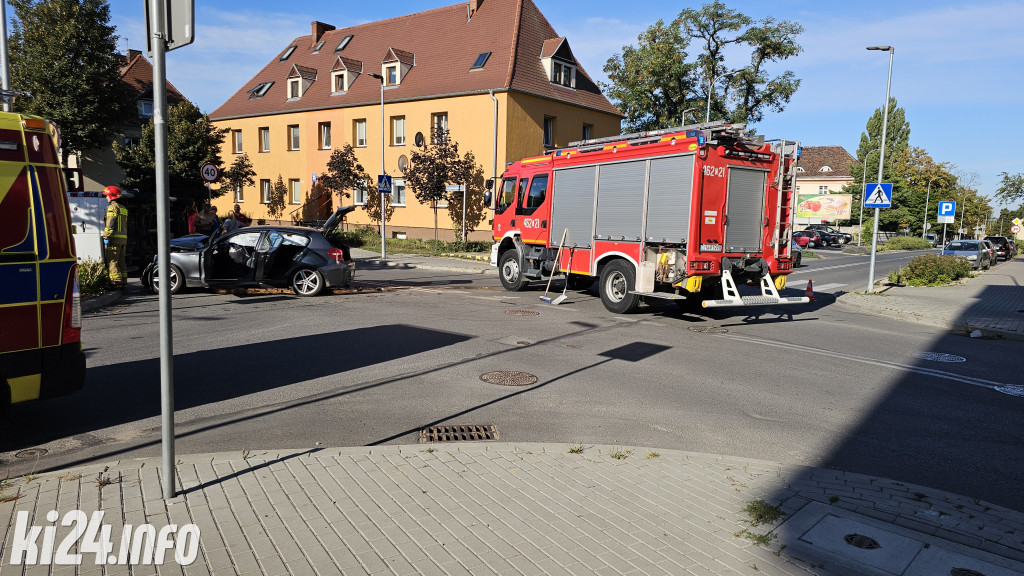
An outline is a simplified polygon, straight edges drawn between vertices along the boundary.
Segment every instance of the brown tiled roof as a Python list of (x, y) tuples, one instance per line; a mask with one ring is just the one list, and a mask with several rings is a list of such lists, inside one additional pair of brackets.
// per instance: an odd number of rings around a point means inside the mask
[[(285, 80), (294, 64), (328, 72), (334, 67), (338, 56), (333, 50), (346, 35), (354, 35), (342, 55), (363, 62), (363, 72), (377, 72), (384, 56), (397, 39), (404, 50), (393, 50), (415, 58), (416, 65), (403, 75), (401, 85), (384, 91), (385, 101), (399, 101), (471, 93), (485, 93), (491, 89), (523, 92), (620, 116), (621, 112), (610, 103), (578, 63), (575, 90), (552, 84), (546, 77), (540, 58), (546, 40), (558, 39), (558, 35), (531, 0), (484, 0), (468, 22), (466, 2), (399, 17), (325, 32), (320, 39), (327, 42), (318, 54), (312, 54), (312, 34), (297, 38), (287, 44), (299, 46), (287, 60), (281, 63), (277, 56), (209, 116), (215, 120), (304, 110), (366, 105), (379, 102), (380, 85), (377, 79), (364, 75), (359, 77), (344, 95), (331, 96), (331, 83), (322, 76), (298, 100), (287, 102)], [(262, 98), (249, 99), (249, 92), (261, 82), (276, 82)], [(492, 52), (491, 57), (482, 69), (469, 72), (479, 53)]]
[[(855, 159), (841, 146), (803, 146), (798, 165), (805, 171), (801, 173), (805, 178), (811, 175), (817, 177), (851, 177), (850, 168)], [(832, 171), (821, 172), (821, 167), (828, 166)]]
[[(131, 50), (128, 56), (128, 61), (121, 69), (122, 81), (128, 85), (135, 99), (146, 98), (152, 98), (153, 90), (153, 68), (147, 59), (139, 51)], [(184, 101), (185, 97), (168, 81), (166, 85), (168, 104)]]
[(564, 37), (559, 37), (546, 40), (543, 45), (540, 56), (542, 58), (552, 57), (565, 39)]
[(294, 65), (291, 73), (289, 73), (288, 78), (295, 78), (300, 77), (305, 79), (314, 80), (317, 78), (317, 71), (316, 69), (304, 66)]
[(336, 60), (334, 66), (332, 67), (332, 71), (337, 70), (346, 70), (356, 72), (362, 72), (363, 68), (363, 64), (362, 61), (342, 56), (339, 56)]
[(389, 48), (389, 55), (385, 58), (384, 62), (390, 62), (397, 61), (408, 64), (415, 64), (415, 58), (413, 53), (393, 48)]

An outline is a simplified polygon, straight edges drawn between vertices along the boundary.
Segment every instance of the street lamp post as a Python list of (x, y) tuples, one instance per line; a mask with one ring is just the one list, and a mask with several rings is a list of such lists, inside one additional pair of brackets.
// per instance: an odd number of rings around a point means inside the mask
[(864, 197), (866, 189), (866, 166), (871, 153), (878, 151), (880, 149), (876, 148), (868, 152), (865, 156), (862, 173), (862, 199), (860, 209), (860, 213), (858, 233), (858, 247), (860, 247), (863, 233), (863, 211), (865, 198)]
[[(890, 56), (885, 101), (885, 105), (883, 115), (883, 128), (881, 140), (880, 155), (878, 175), (878, 183), (881, 183), (883, 175), (882, 171), (884, 163), (885, 145), (887, 133), (887, 120), (889, 105), (892, 67), (894, 50), (893, 46), (869, 46), (867, 50), (888, 51)], [(874, 208), (874, 215), (871, 256), (869, 270), (869, 275), (868, 292), (873, 292), (875, 264), (877, 245), (878, 224), (879, 216), (879, 208)]]
[[(385, 162), (385, 138), (384, 105), (384, 91), (385, 79), (383, 75), (369, 72), (368, 75), (380, 81), (380, 94), (381, 98), (380, 102), (381, 120), (381, 170), (380, 174), (386, 175)], [(386, 216), (387, 212), (383, 196), (378, 189), (381, 214), (381, 258), (386, 259)]]
[(714, 85), (717, 81), (723, 78), (730, 77), (743, 70), (742, 68), (738, 69), (735, 69), (713, 78), (709, 85), (709, 88), (706, 117), (705, 122), (710, 122), (710, 113), (712, 98), (713, 100)]
[(926, 204), (924, 214), (923, 226), (922, 237), (927, 233), (928, 227), (927, 219), (929, 202), (930, 196), (930, 187), (932, 182), (936, 179), (934, 177), (928, 180), (928, 185), (926, 195)]

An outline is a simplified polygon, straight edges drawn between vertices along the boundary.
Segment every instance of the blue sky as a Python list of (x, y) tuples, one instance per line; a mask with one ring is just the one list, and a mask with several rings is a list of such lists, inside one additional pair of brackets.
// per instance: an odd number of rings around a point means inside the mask
[[(864, 50), (869, 45), (895, 46), (891, 93), (905, 109), (911, 128), (911, 144), (926, 149), (936, 161), (950, 162), (966, 173), (977, 173), (976, 188), (990, 197), (999, 186), (999, 172), (1024, 173), (1024, 155), (1019, 150), (1019, 105), (1024, 99), (1024, 1), (978, 0), (972, 3), (916, 0), (844, 2), (805, 0), (750, 1), (727, 0), (726, 5), (755, 18), (771, 17), (800, 22), (805, 30), (798, 40), (805, 52), (775, 67), (779, 71), (790, 69), (803, 83), (783, 113), (769, 113), (755, 128), (767, 137), (801, 140), (804, 145), (841, 145), (854, 155), (869, 114), (884, 103), (889, 53)], [(289, 5), (267, 0), (196, 1), (196, 43), (167, 54), (168, 80), (205, 112), (212, 112), (296, 37), (307, 34), (314, 19), (342, 27), (453, 4), (451, 0), (395, 0), (377, 3), (306, 0)], [(701, 4), (642, 0), (626, 3), (608, 0), (534, 0), (559, 34), (567, 37), (575, 54), (592, 78), (604, 81), (603, 64), (626, 45), (635, 44), (638, 34), (659, 19), (671, 20), (685, 7), (697, 7)], [(112, 23), (117, 26), (121, 47), (145, 49), (144, 1), (138, 0), (111, 0)], [(743, 54), (726, 63), (731, 69), (745, 65)]]

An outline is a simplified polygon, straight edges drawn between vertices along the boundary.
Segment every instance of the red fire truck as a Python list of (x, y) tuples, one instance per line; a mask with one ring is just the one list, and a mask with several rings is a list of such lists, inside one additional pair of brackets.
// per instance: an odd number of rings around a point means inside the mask
[[(800, 153), (799, 142), (771, 141), (746, 136), (745, 125), (716, 122), (577, 142), (564, 149), (510, 164), (503, 175), (495, 210), (491, 264), (498, 267), (501, 282), (508, 291), (522, 290), (530, 281), (564, 273), (570, 289), (589, 286), (597, 277), (603, 305), (614, 313), (634, 311), (642, 298), (661, 298), (714, 307), (807, 303), (807, 297), (783, 297), (779, 295), (793, 266), (790, 249), (795, 200), (796, 163)], [(760, 294), (741, 295), (740, 285), (760, 286)]]

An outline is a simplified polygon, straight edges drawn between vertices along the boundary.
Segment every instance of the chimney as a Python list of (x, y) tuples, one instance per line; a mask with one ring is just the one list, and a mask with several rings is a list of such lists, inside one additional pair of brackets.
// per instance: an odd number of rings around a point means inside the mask
[(126, 59), (129, 62), (137, 56), (141, 54), (141, 51), (132, 49), (128, 49)]
[(468, 14), (470, 20), (483, 2), (485, 0), (469, 0), (468, 7)]
[(317, 42), (323, 34), (329, 31), (335, 30), (335, 26), (334, 26), (317, 21), (312, 21), (312, 27), (313, 43)]

